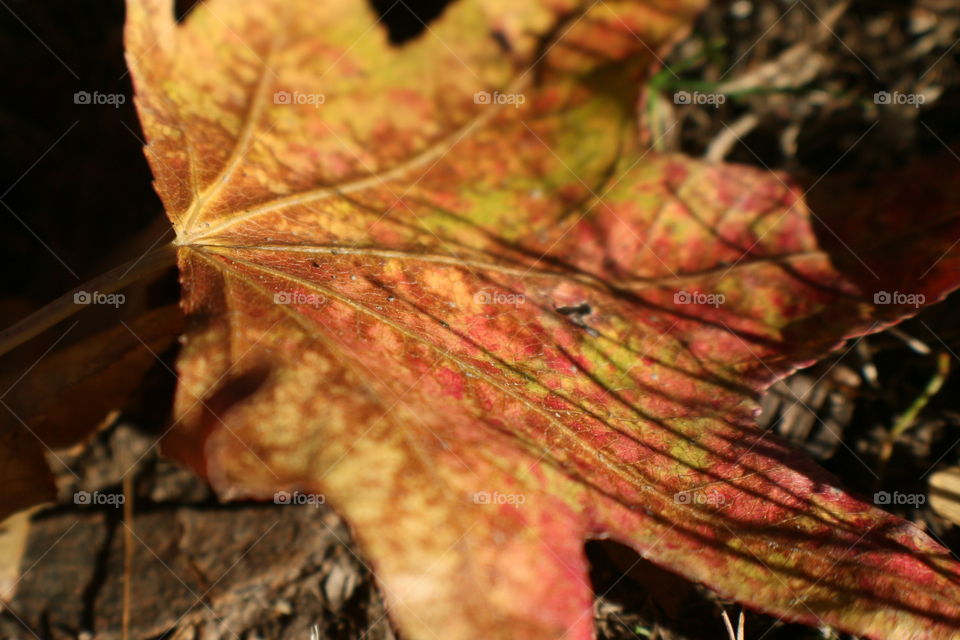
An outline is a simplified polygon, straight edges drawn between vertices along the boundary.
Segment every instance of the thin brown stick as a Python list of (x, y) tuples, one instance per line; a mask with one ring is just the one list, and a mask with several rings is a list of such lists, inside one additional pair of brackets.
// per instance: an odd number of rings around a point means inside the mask
[(134, 473), (127, 473), (123, 478), (124, 510), (124, 566), (123, 589), (122, 622), (122, 640), (129, 640), (130, 606), (131, 600), (130, 595), (131, 587), (133, 556), (133, 541), (132, 537), (133, 531), (134, 491), (133, 481)]
[(17, 323), (0, 333), (0, 357), (86, 307), (76, 303), (74, 297), (77, 293), (94, 291), (107, 294), (115, 292), (176, 263), (176, 249), (171, 243), (158, 248), (138, 259), (126, 263), (88, 281), (54, 300)]

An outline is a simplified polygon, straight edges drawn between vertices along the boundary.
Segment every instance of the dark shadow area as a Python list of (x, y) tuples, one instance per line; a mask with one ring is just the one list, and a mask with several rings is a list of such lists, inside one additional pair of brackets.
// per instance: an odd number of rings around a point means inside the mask
[[(618, 640), (628, 637), (651, 637), (656, 630), (663, 637), (704, 637), (726, 638), (721, 612), (725, 610), (733, 622), (742, 609), (735, 603), (721, 599), (711, 591), (684, 579), (642, 558), (631, 548), (613, 541), (587, 541), (584, 549), (590, 564), (590, 578), (597, 601), (595, 608), (597, 629), (600, 640)], [(746, 638), (760, 637), (772, 640), (815, 640), (824, 637), (815, 630), (805, 626), (782, 622), (746, 610)]]
[(175, 0), (175, 14), (177, 22), (183, 22), (197, 5), (201, 4), (205, 0)]
[(0, 273), (4, 302), (0, 323), (5, 326), (35, 307), (120, 263), (111, 261), (111, 255), (130, 242), (130, 238), (163, 214), (160, 202), (150, 185), (152, 177), (142, 152), (142, 135), (133, 104), (131, 83), (123, 55), (123, 1), (78, 2), (54, 0), (47, 2), (10, 2), (0, 9), (0, 56), (9, 63), (0, 66), (0, 84), (4, 87), (0, 109), (0, 177), (0, 251), (8, 268)]
[(368, 0), (377, 13), (388, 30), (391, 42), (396, 45), (400, 45), (420, 35), (431, 21), (438, 17), (453, 0)]

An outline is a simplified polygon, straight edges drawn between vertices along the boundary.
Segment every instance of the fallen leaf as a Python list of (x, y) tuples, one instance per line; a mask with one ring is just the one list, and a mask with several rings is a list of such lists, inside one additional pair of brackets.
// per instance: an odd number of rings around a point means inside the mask
[(0, 521), (0, 603), (7, 603), (11, 600), (20, 581), (22, 560), (30, 530), (30, 511), (24, 510)]
[(864, 203), (851, 219), (876, 219), (882, 226), (847, 228), (826, 241), (835, 219), (815, 219), (799, 186), (785, 175), (646, 153), (637, 140), (636, 95), (656, 50), (687, 26), (699, 3), (457, 0), (419, 38), (394, 47), (364, 2), (208, 0), (177, 26), (168, 0), (128, 0), (127, 50), (156, 187), (174, 224), (187, 322), (169, 451), (203, 473), (223, 497), (327, 501), (346, 516), (374, 569), (394, 619), (408, 638), (590, 638), (593, 624), (584, 539), (609, 537), (635, 548), (643, 557), (759, 610), (810, 624), (829, 624), (867, 637), (952, 638), (960, 621), (958, 569), (946, 550), (910, 524), (845, 491), (810, 459), (755, 427), (760, 390), (853, 337), (880, 329), (941, 298), (957, 285), (955, 181), (940, 180), (908, 210)]
[(960, 524), (960, 467), (952, 467), (930, 474), (929, 487), (930, 506), (936, 513), (954, 524)]
[[(5, 376), (0, 384), (5, 391), (0, 399), (4, 409), (0, 416), (0, 484), (4, 489), (0, 494), (0, 519), (19, 510), (55, 499), (56, 487), (44, 454), (76, 444), (89, 436), (110, 411), (124, 406), (162, 352), (174, 342), (182, 327), (183, 318), (176, 305), (168, 304), (157, 308), (139, 307), (123, 311), (126, 324), (120, 324), (85, 335), (73, 343), (61, 346), (56, 338), (43, 354), (33, 354), (24, 361), (19, 351), (9, 354), (4, 362), (12, 373)], [(58, 337), (70, 336), (73, 326), (57, 326)], [(9, 366), (13, 358), (21, 358), (20, 366)]]

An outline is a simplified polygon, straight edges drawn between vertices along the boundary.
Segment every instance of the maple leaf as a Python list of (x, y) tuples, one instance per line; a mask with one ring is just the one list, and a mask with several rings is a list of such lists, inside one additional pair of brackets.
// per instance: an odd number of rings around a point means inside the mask
[[(590, 638), (592, 597), (582, 545), (587, 538), (616, 538), (648, 559), (754, 608), (810, 624), (829, 624), (870, 637), (948, 638), (960, 622), (958, 569), (945, 550), (915, 527), (848, 493), (811, 460), (755, 428), (758, 393), (780, 377), (836, 347), (847, 337), (875, 331), (939, 299), (957, 284), (957, 256), (945, 231), (957, 233), (955, 190), (924, 194), (925, 211), (888, 201), (861, 202), (839, 231), (814, 219), (803, 191), (784, 175), (644, 153), (635, 128), (637, 92), (655, 52), (688, 24), (699, 2), (456, 1), (419, 38), (395, 48), (363, 2), (208, 0), (177, 26), (168, 0), (129, 0), (126, 42), (155, 183), (175, 230), (187, 326), (178, 367), (177, 424), (165, 448), (203, 473), (223, 496), (268, 499), (276, 490), (321, 493), (353, 526), (397, 622), (408, 638)], [(885, 224), (879, 231), (862, 223), (870, 217)]]

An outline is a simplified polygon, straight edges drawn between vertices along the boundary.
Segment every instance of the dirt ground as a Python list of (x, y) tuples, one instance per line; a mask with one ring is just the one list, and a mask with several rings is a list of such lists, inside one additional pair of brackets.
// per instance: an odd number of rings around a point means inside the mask
[[(220, 504), (193, 475), (158, 457), (154, 441), (167, 425), (166, 405), (174, 380), (159, 365), (151, 374), (135, 411), (120, 412), (88, 445), (50, 457), (55, 467), (65, 463), (79, 475), (60, 473), (58, 504), (34, 512), (21, 564), (23, 577), (11, 602), (0, 614), (0, 638), (120, 638), (124, 587), (136, 612), (130, 621), (132, 638), (394, 639), (377, 587), (345, 524), (324, 505)], [(714, 3), (664, 60), (662, 70), (648, 83), (641, 121), (644, 134), (657, 148), (810, 175), (898, 167), (960, 140), (960, 2), (953, 0), (836, 3), (817, 0), (734, 0)], [(889, 434), (943, 366), (960, 367), (960, 300), (956, 295), (894, 330), (852, 342), (832, 357), (779, 383), (766, 398), (760, 424), (804, 447), (848, 486), (868, 496), (878, 491), (927, 492), (929, 472), (960, 465), (960, 375), (950, 374), (895, 442)], [(720, 612), (738, 615), (740, 607), (644, 561), (627, 548), (604, 543), (587, 544), (596, 594), (595, 616), (601, 639), (715, 640), (726, 636)], [(101, 203), (117, 241), (150, 221), (159, 210), (136, 140), (113, 122), (83, 123), (75, 135), (91, 144), (90, 164), (45, 192), (53, 178), (78, 169), (56, 154), (10, 196), (14, 210), (38, 199), (57, 212), (66, 201), (84, 197), (104, 177), (97, 165), (115, 168), (121, 188)], [(82, 15), (64, 3), (64, 15), (55, 19), (24, 3), (13, 8), (58, 50), (77, 57), (83, 77), (104, 62), (122, 70), (117, 52), (122, 7), (97, 8)], [(14, 146), (55, 136), (64, 115), (23, 95), (0, 113), (0, 131)], [(7, 273), (5, 282), (26, 308), (73, 285), (31, 252), (18, 233), (0, 238), (0, 250), (27, 265), (36, 263), (38, 283), (31, 289)], [(746, 639), (787, 640), (851, 637), (746, 612)], [(97, 261), (80, 238), (67, 237), (75, 213), (67, 212), (37, 225), (67, 258), (94, 271)], [(926, 505), (891, 505), (890, 510), (917, 523), (954, 551), (960, 551), (959, 530)], [(2, 32), (12, 34), (0, 50), (63, 73), (9, 15)], [(134, 528), (124, 524), (122, 504), (75, 505), (76, 490), (123, 496), (122, 475), (133, 465)], [(399, 41), (416, 33), (420, 22), (400, 10), (386, 21)], [(677, 94), (724, 95), (722, 104), (683, 104)], [(93, 150), (94, 133), (105, 128), (123, 142)], [(4, 176), (24, 167), (9, 145), (2, 157)], [(99, 35), (92, 42), (69, 30), (71, 20)], [(424, 3), (424, 19), (434, 16), (444, 2)], [(923, 98), (886, 103), (882, 92)], [(8, 84), (27, 86), (27, 80), (8, 69)], [(120, 116), (134, 130), (137, 122), (126, 104)], [(134, 567), (126, 582), (124, 564)]]

